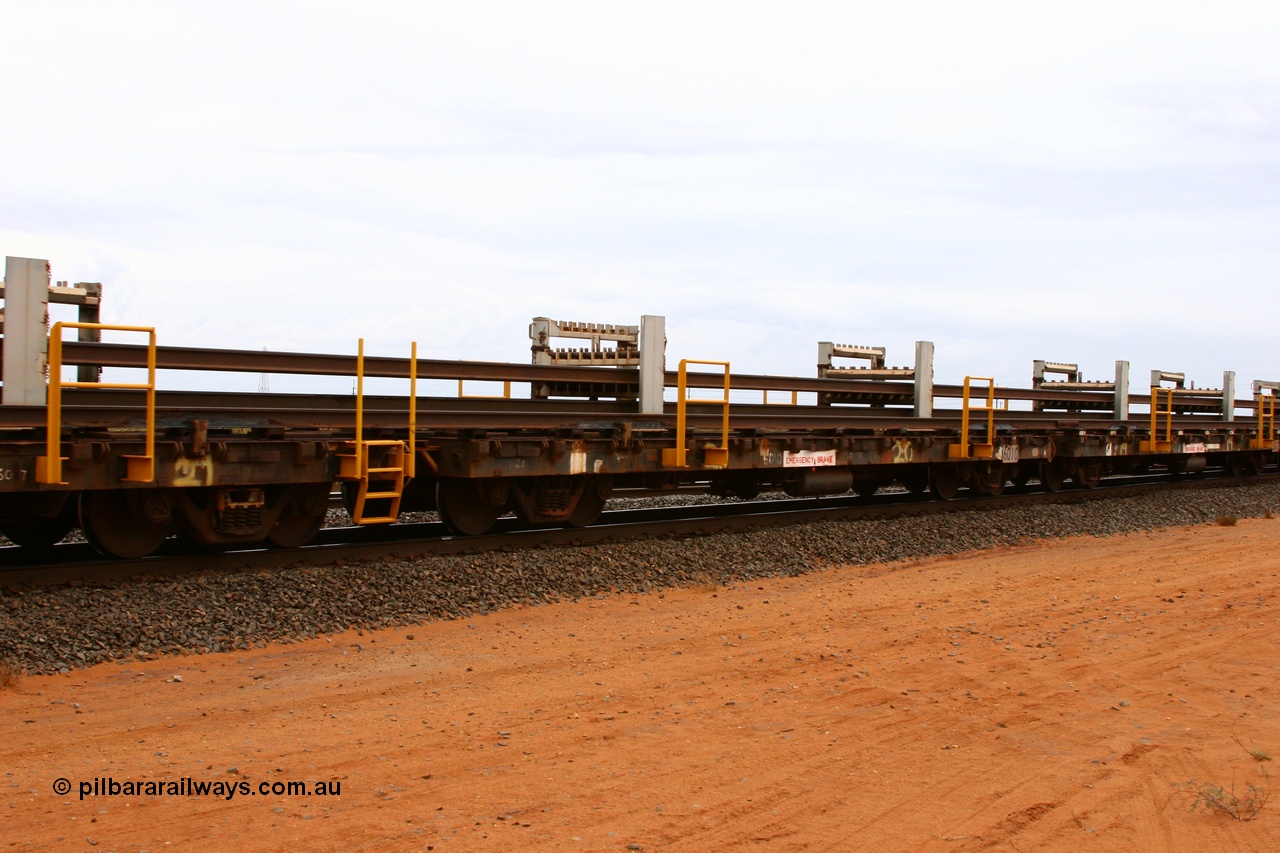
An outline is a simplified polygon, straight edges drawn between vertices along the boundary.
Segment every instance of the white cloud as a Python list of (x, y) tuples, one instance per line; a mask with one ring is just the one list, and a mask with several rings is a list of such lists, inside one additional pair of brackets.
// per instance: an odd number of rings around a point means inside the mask
[(1115, 358), (1214, 375), (1226, 366), (1280, 377), (1259, 317), (1275, 316), (1280, 155), (1280, 13), (1270, 4), (798, 3), (542, 3), (126, 3), (34, 3), (8, 10), (0, 79), (7, 80), (0, 152), (0, 252), (50, 258), (57, 278), (104, 280), (109, 317), (158, 325), (162, 339), (207, 346), (351, 351), (357, 336), (395, 353), (417, 338), (433, 356), (526, 360), (525, 326), (532, 315), (631, 323), (643, 312), (669, 315), (672, 356), (728, 358), (745, 371), (811, 373), (816, 340), (884, 343), (905, 363), (917, 338), (935, 339), (945, 380), (973, 371), (1025, 385), (1033, 358), (1076, 359), (1106, 377)]

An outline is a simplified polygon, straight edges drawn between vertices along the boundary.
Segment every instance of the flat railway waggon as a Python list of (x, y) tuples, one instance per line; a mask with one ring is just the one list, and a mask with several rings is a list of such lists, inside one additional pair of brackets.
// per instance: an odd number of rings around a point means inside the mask
[[(637, 326), (533, 320), (531, 364), (420, 359), (414, 346), (401, 358), (334, 355), (161, 346), (153, 329), (99, 323), (100, 284), (51, 284), (47, 261), (7, 257), (0, 423), (0, 531), (21, 548), (45, 549), (77, 527), (105, 555), (129, 558), (149, 554), (175, 534), (209, 547), (303, 546), (319, 531), (336, 484), (356, 524), (390, 524), (408, 511), (435, 510), (456, 535), (482, 534), (507, 512), (533, 524), (581, 526), (592, 524), (616, 490), (676, 490), (694, 486), (745, 500), (771, 489), (797, 496), (871, 493), (893, 485), (943, 501), (966, 489), (988, 496), (1036, 480), (1047, 490), (1095, 487), (1103, 477), (1152, 471), (1183, 475), (1218, 467), (1235, 475), (1257, 474), (1276, 460), (1275, 404), (1278, 382), (1256, 380), (1245, 398), (1237, 398), (1234, 373), (1226, 372), (1221, 390), (1188, 388), (1182, 374), (1153, 371), (1147, 394), (1130, 394), (1129, 363), (1118, 360), (1114, 380), (1085, 382), (1075, 364), (1035, 361), (1030, 388), (997, 387), (991, 379), (968, 376), (962, 385), (934, 385), (932, 343), (917, 342), (913, 366), (889, 367), (882, 347), (819, 343), (816, 377), (735, 375), (726, 361), (686, 361), (666, 370), (664, 318), (646, 315)], [(350, 376), (353, 394), (236, 393), (158, 388), (155, 375), (163, 370)], [(79, 320), (48, 325), (48, 303), (78, 305)], [(399, 380), (403, 394), (365, 394), (364, 385), (373, 378)], [(103, 342), (104, 329), (138, 337), (138, 343)], [(500, 393), (477, 395), (477, 382)]]

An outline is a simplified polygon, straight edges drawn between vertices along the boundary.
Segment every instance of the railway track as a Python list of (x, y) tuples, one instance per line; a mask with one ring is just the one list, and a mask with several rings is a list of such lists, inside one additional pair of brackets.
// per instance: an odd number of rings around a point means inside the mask
[(19, 548), (0, 548), (0, 587), (11, 589), (94, 582), (146, 576), (171, 576), (205, 571), (224, 572), (396, 558), (402, 559), (628, 541), (649, 538), (702, 535), (825, 521), (880, 519), (1104, 500), (1168, 490), (1222, 488), (1280, 481), (1275, 466), (1259, 476), (1234, 478), (1221, 471), (1171, 480), (1165, 475), (1111, 478), (1098, 488), (1048, 492), (1033, 486), (1010, 490), (1000, 497), (987, 497), (965, 489), (955, 501), (933, 501), (903, 492), (866, 497), (834, 497), (734, 502), (607, 511), (589, 528), (531, 527), (512, 517), (500, 519), (491, 534), (456, 537), (440, 522), (403, 523), (374, 527), (333, 527), (322, 530), (313, 543), (301, 548), (202, 551), (173, 539), (155, 555), (135, 560), (104, 560), (85, 542), (56, 545), (34, 561)]

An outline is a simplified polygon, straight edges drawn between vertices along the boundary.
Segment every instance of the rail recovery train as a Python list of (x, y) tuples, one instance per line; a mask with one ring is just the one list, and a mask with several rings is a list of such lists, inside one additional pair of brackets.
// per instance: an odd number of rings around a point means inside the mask
[[(481, 534), (509, 511), (533, 524), (585, 526), (596, 520), (614, 490), (702, 488), (743, 499), (777, 488), (795, 496), (873, 493), (892, 484), (945, 501), (963, 488), (988, 496), (1035, 480), (1046, 490), (1095, 487), (1103, 477), (1154, 470), (1189, 476), (1213, 466), (1237, 475), (1258, 474), (1278, 456), (1275, 420), (1276, 382), (1253, 381), (1249, 397), (1237, 399), (1235, 375), (1227, 371), (1221, 390), (1191, 389), (1179, 373), (1153, 371), (1148, 393), (1130, 394), (1129, 363), (1118, 360), (1113, 380), (1087, 382), (1074, 364), (1035, 361), (1030, 388), (997, 387), (992, 380), (968, 376), (962, 385), (934, 385), (931, 342), (917, 342), (913, 366), (889, 367), (882, 347), (819, 343), (817, 375), (811, 378), (733, 374), (727, 361), (684, 361), (666, 370), (664, 318), (646, 315), (637, 326), (533, 320), (531, 364), (418, 359), (415, 348), (396, 358), (317, 354), (170, 347), (153, 328), (99, 323), (100, 284), (51, 284), (47, 261), (9, 257), (5, 265), (2, 405), (0, 409), (0, 531), (22, 548), (44, 549), (78, 527), (102, 554), (128, 558), (150, 554), (172, 535), (215, 547), (305, 545), (321, 527), (336, 483), (356, 525), (390, 524), (406, 511), (435, 510), (456, 535)], [(259, 374), (310, 374), (350, 377), (355, 394), (232, 393), (156, 387), (157, 370), (240, 372), (251, 383)], [(48, 303), (78, 305), (79, 320), (48, 324)], [(397, 395), (363, 393), (366, 378), (399, 379)], [(135, 338), (135, 343), (103, 342), (105, 329)]]

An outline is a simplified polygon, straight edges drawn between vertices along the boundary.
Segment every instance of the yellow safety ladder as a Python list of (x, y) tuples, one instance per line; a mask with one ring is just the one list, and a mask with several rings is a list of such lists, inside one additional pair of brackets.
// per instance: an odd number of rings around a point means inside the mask
[[(1151, 416), (1150, 434), (1148, 439), (1140, 441), (1139, 452), (1150, 453), (1168, 453), (1172, 451), (1172, 418), (1174, 411), (1173, 398), (1175, 389), (1156, 386), (1151, 386)], [(1165, 416), (1163, 438), (1159, 438), (1159, 419), (1161, 415)], [(1160, 403), (1162, 396), (1166, 405), (1161, 409)]]
[[(949, 446), (948, 451), (949, 458), (970, 459), (988, 459), (994, 457), (995, 415), (996, 407), (994, 377), (966, 376), (964, 382), (960, 441)], [(986, 411), (986, 443), (971, 443), (969, 434), (971, 415), (972, 411)], [(971, 396), (971, 386), (972, 382), (987, 382), (987, 397), (985, 406), (975, 404)]]
[[(704, 448), (704, 466), (708, 468), (727, 468), (729, 458), (728, 436), (729, 428), (730, 362), (683, 359), (679, 363), (678, 382), (676, 448), (663, 448), (662, 458), (664, 467), (689, 467), (686, 442), (687, 404), (722, 405), (722, 433), (720, 446), (709, 445)], [(696, 364), (722, 367), (724, 371), (723, 397), (712, 399), (687, 399), (687, 368), (688, 364)]]
[[(409, 425), (407, 442), (394, 439), (366, 440), (363, 436), (363, 414), (364, 341), (359, 339), (357, 360), (357, 394), (355, 439), (347, 444), (350, 452), (338, 454), (339, 464), (338, 479), (359, 484), (351, 510), (352, 520), (357, 525), (393, 522), (397, 520), (405, 484), (416, 474), (416, 397), (417, 351), (416, 342), (412, 343), (410, 365)], [(366, 515), (367, 501), (387, 501), (385, 511), (377, 515)], [(375, 448), (382, 451), (378, 466), (374, 465)]]
[[(144, 390), (146, 394), (146, 405), (144, 453), (139, 455), (125, 455), (126, 466), (125, 482), (152, 483), (155, 479), (155, 450), (154, 446), (156, 395), (156, 335), (153, 327), (147, 327), (59, 321), (51, 329), (48, 349), (49, 373), (46, 409), (46, 455), (37, 457), (35, 475), (36, 483), (66, 485), (62, 480), (61, 433), (61, 392), (63, 388), (79, 388)], [(146, 383), (116, 383), (65, 381), (61, 378), (63, 342), (62, 331), (66, 328), (130, 332), (140, 333), (149, 335), (147, 358), (148, 379)]]
[(1258, 430), (1257, 436), (1250, 443), (1250, 449), (1257, 450), (1267, 450), (1275, 447), (1276, 437), (1276, 404), (1277, 398), (1274, 390), (1269, 394), (1265, 394), (1260, 390), (1257, 396)]

